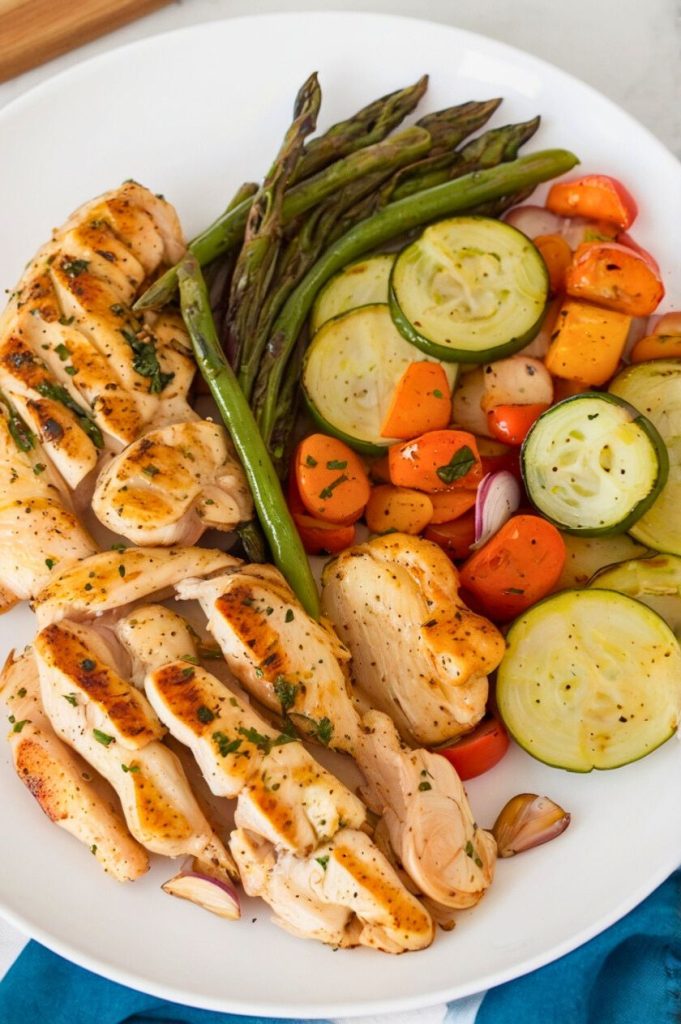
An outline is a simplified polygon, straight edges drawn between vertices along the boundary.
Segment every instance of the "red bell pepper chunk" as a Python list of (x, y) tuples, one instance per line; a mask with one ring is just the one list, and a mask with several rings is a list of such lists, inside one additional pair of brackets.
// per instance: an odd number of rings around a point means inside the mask
[(610, 222), (623, 229), (629, 228), (636, 218), (638, 211), (636, 202), (623, 184), (613, 177), (602, 175), (587, 175), (575, 180), (555, 183), (550, 189), (546, 203), (547, 208), (554, 213), (567, 217), (580, 216)]

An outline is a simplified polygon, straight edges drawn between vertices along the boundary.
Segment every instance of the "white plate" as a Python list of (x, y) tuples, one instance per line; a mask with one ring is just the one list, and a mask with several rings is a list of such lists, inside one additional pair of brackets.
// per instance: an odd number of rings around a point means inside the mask
[[(305, 13), (223, 21), (146, 40), (75, 67), (31, 92), (0, 113), (1, 285), (12, 288), (24, 263), (56, 224), (81, 202), (132, 175), (176, 203), (189, 235), (209, 223), (239, 183), (263, 175), (285, 129), (296, 89), (312, 68), (319, 70), (324, 93), (323, 126), (428, 71), (432, 82), (423, 110), (498, 95), (506, 97), (495, 124), (542, 114), (543, 128), (530, 147), (564, 146), (578, 152), (585, 168), (621, 176), (641, 201), (635, 236), (653, 250), (665, 272), (670, 305), (681, 303), (681, 277), (678, 273), (678, 226), (681, 222), (681, 170), (672, 156), (645, 130), (600, 95), (556, 69), (498, 43), (440, 25), (374, 15)], [(396, 958), (365, 950), (339, 951), (294, 939), (270, 924), (265, 906), (247, 905), (241, 922), (228, 924), (158, 891), (169, 865), (159, 862), (145, 879), (125, 888), (106, 878), (81, 846), (42, 817), (11, 769), (7, 746), (0, 746), (0, 903), (7, 918), (58, 953), (120, 982), (200, 1007), (263, 1015), (321, 1017), (408, 1009), (472, 993), (517, 976), (564, 954), (615, 921), (642, 899), (681, 861), (681, 746), (674, 740), (640, 763), (615, 772), (578, 776), (546, 768), (515, 749), (497, 769), (468, 785), (477, 820), (488, 826), (508, 797), (520, 791), (547, 793), (573, 813), (572, 825), (558, 841), (499, 865), (496, 882), (482, 904), (425, 952)], [(31, 637), (31, 614), (19, 609), (0, 620), (0, 653)]]

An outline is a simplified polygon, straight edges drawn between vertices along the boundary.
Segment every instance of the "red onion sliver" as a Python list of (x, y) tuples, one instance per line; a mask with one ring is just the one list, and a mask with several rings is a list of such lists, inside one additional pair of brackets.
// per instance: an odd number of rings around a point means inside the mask
[(519, 507), (521, 499), (520, 486), (513, 474), (506, 470), (502, 470), (495, 473), (488, 473), (482, 480), (477, 491), (475, 507), (475, 543), (471, 546), (471, 550), (476, 550), (487, 542), (504, 524)]

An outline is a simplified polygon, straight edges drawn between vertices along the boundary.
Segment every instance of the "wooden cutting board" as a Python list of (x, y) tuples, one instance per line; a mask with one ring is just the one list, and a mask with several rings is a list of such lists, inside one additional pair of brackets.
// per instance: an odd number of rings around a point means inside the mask
[(121, 26), (167, 4), (170, 0), (65, 0), (0, 0), (0, 81), (4, 81)]

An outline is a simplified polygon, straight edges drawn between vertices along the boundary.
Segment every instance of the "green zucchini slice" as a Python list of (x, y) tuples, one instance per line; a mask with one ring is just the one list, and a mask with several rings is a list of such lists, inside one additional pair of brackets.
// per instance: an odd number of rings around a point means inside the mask
[(655, 550), (681, 556), (681, 359), (660, 359), (630, 366), (617, 376), (610, 386), (610, 392), (634, 405), (654, 424), (667, 446), (669, 458), (669, 472), (666, 484), (652, 506), (631, 528), (632, 535), (640, 542)]
[(675, 733), (681, 711), (681, 648), (669, 627), (656, 613), (634, 599), (609, 590), (589, 589), (565, 591), (536, 604), (513, 623), (507, 637), (507, 651), (498, 670), (496, 695), (501, 718), (517, 742), (534, 757), (550, 765), (578, 772), (615, 768), (644, 757)]
[[(407, 342), (393, 324), (387, 304), (375, 304), (358, 308), (325, 323), (313, 338), (308, 348), (304, 362), (302, 380), (304, 394), (311, 413), (323, 431), (338, 437), (360, 452), (371, 455), (379, 455), (398, 439), (381, 437), (381, 428), (387, 415), (395, 389), (406, 368), (414, 362), (433, 361)], [(452, 392), (456, 381), (457, 367), (452, 364), (443, 364)]]
[(668, 465), (666, 446), (652, 423), (626, 402), (607, 394), (594, 393), (574, 396), (558, 403), (540, 416), (529, 432), (521, 450), (521, 468), (528, 495), (538, 511), (564, 531), (587, 535), (624, 532), (629, 529), (655, 501), (667, 479)]
[(642, 557), (649, 553), (648, 549), (636, 542), (627, 533), (594, 536), (582, 536), (563, 532), (562, 536), (566, 547), (566, 561), (555, 590), (574, 589), (587, 586), (598, 571), (618, 563)]
[(590, 587), (613, 590), (642, 602), (663, 618), (674, 632), (677, 638), (681, 637), (681, 557), (668, 554), (659, 554), (644, 558), (631, 559), (605, 568), (596, 574), (589, 583)]
[(393, 319), (406, 339), (427, 353), (444, 360), (479, 363), (491, 361), (512, 354), (526, 345), (539, 330), (545, 311), (548, 293), (548, 273), (540, 253), (527, 237), (506, 223), (482, 217), (453, 217), (432, 225), (414, 242), (401, 251), (395, 262), (390, 280), (390, 302)]
[(388, 304), (390, 274), (395, 260), (395, 253), (372, 256), (350, 264), (332, 278), (320, 292), (314, 304), (311, 316), (310, 330), (313, 335), (324, 323), (357, 307), (379, 303)]

